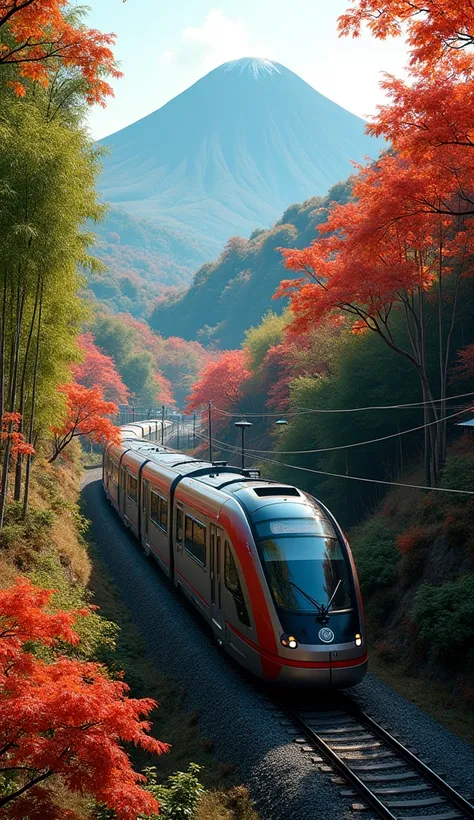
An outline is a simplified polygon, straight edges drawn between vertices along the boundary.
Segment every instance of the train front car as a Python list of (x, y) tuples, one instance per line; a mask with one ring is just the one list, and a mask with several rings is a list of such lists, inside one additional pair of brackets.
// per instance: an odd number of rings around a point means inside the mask
[(262, 482), (261, 486), (246, 487), (235, 491), (234, 495), (244, 509), (252, 531), (266, 593), (267, 604), (273, 628), (271, 638), (263, 632), (259, 640), (262, 663), (262, 676), (284, 685), (314, 685), (341, 688), (354, 686), (362, 680), (367, 670), (367, 648), (362, 603), (356, 571), (349, 546), (338, 524), (326, 508), (310, 496), (292, 487), (277, 486)]

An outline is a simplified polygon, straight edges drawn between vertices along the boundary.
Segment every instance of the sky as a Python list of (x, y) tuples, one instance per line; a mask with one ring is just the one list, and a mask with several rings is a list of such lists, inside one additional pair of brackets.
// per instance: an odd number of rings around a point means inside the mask
[(237, 0), (216, 0), (216, 6), (209, 0), (187, 0), (183, 2), (155, 0), (90, 0), (89, 26), (118, 35), (115, 53), (125, 77), (113, 83), (116, 98), (109, 101), (106, 109), (94, 108), (89, 115), (89, 126), (95, 139), (99, 139), (115, 132), (157, 109), (223, 62), (243, 57), (264, 57), (281, 63), (301, 77), (318, 91), (357, 115), (367, 119), (385, 98), (378, 85), (384, 71), (401, 76), (406, 62), (406, 49), (402, 39), (383, 42), (376, 41), (367, 33), (361, 39), (337, 38), (337, 17), (350, 5), (349, 0)]

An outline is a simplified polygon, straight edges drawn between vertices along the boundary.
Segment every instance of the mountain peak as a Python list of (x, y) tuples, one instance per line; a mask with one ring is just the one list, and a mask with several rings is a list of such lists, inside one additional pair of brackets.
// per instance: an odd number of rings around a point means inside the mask
[(281, 73), (278, 64), (266, 58), (246, 57), (227, 62), (219, 68), (225, 72), (236, 71), (240, 74), (247, 73), (256, 80), (262, 77)]

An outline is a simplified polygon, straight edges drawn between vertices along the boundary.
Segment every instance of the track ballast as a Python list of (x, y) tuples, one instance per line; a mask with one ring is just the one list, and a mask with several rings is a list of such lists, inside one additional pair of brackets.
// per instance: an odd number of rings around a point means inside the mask
[(474, 819), (474, 805), (468, 801), (395, 737), (369, 716), (350, 698), (342, 696), (329, 705), (301, 705), (296, 709), (289, 699), (279, 704), (293, 725), (300, 730), (302, 736), (295, 741), (308, 743), (307, 752), (312, 748), (322, 757), (313, 758), (315, 763), (322, 762), (321, 770), (337, 774), (334, 782), (347, 787), (341, 790), (341, 797), (355, 798), (363, 802), (353, 804), (353, 808), (370, 809), (373, 815), (388, 820), (453, 820), (469, 818)]

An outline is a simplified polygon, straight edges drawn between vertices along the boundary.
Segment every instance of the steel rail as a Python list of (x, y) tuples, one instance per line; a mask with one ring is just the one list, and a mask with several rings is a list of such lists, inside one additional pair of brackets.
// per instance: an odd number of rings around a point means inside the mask
[(463, 812), (466, 817), (474, 819), (474, 805), (467, 800), (460, 794), (418, 757), (407, 748), (359, 707), (351, 702), (347, 709), (348, 713), (371, 729), (375, 735), (382, 739), (388, 745), (401, 757), (448, 798), (450, 802)]
[(344, 778), (351, 784), (373, 809), (377, 812), (378, 816), (387, 820), (399, 820), (378, 798), (372, 791), (344, 761), (306, 722), (296, 711), (285, 708), (286, 712), (291, 718), (303, 731), (306, 736), (311, 739), (320, 750)]
[[(361, 726), (361, 732), (365, 728), (371, 731), (375, 739), (379, 739), (390, 749), (409, 767), (417, 772), (425, 782), (446, 799), (450, 807), (459, 811), (461, 817), (474, 820), (474, 806), (439, 775), (372, 718), (347, 696), (340, 695), (339, 705), (348, 717), (354, 719)], [(300, 714), (300, 711), (311, 712), (311, 707), (304, 706), (298, 710), (280, 701), (279, 706), (308, 739), (322, 754), (325, 759), (375, 812), (378, 816), (387, 820), (399, 820), (400, 816), (393, 814), (389, 807), (382, 802), (370, 787), (332, 747), (324, 739), (313, 726), (309, 725), (308, 720)], [(315, 709), (312, 716), (316, 721), (319, 710)], [(324, 712), (325, 720), (328, 720), (328, 712)], [(331, 721), (327, 721), (326, 735)], [(429, 815), (425, 815), (426, 820), (429, 820)], [(419, 820), (425, 820), (422, 815)]]

